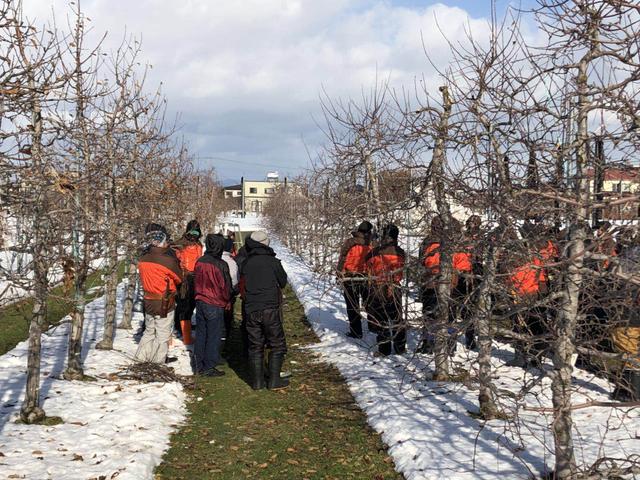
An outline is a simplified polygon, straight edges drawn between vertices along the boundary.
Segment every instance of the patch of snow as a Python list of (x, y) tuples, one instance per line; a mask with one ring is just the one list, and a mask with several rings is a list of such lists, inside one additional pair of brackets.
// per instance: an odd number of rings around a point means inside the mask
[[(433, 363), (433, 356), (410, 353), (383, 358), (375, 356), (375, 336), (366, 332), (364, 340), (353, 340), (346, 337), (348, 326), (343, 296), (339, 288), (316, 273), (275, 238), (271, 244), (281, 260), (293, 287), (320, 342), (312, 348), (321, 354), (321, 358), (337, 367), (347, 382), (354, 397), (367, 416), (369, 424), (381, 434), (398, 469), (409, 480), (438, 479), (524, 479), (553, 470), (553, 437), (550, 427), (552, 420), (551, 414), (522, 409), (523, 404), (533, 407), (551, 407), (550, 379), (545, 378), (535, 382), (530, 392), (517, 402), (510, 395), (500, 395), (501, 407), (520, 416), (518, 422), (497, 420), (482, 422), (468, 413), (478, 411), (477, 390), (473, 384), (443, 383), (428, 381)], [(623, 458), (637, 451), (640, 432), (640, 412), (636, 409), (619, 409), (596, 407), (573, 411), (576, 459), (582, 465), (591, 465), (597, 458), (605, 456)], [(508, 345), (496, 342), (494, 348), (495, 385), (504, 392), (519, 392), (525, 382), (535, 381), (536, 370), (529, 371), (505, 366), (505, 361), (512, 357), (513, 349)], [(613, 385), (580, 369), (574, 372), (574, 403), (581, 403), (589, 400), (606, 401)], [(476, 353), (465, 353), (460, 343), (454, 361), (474, 374), (477, 368)], [(418, 340), (416, 332), (409, 332), (408, 351), (414, 352)], [(409, 311), (420, 312), (419, 304), (409, 305)]]
[[(52, 426), (25, 425), (16, 423), (24, 395), (28, 346), (26, 340), (0, 358), (0, 478), (52, 479), (63, 480), (97, 478), (101, 476), (123, 480), (152, 479), (154, 469), (169, 446), (169, 436), (186, 417), (185, 394), (181, 385), (174, 383), (142, 383), (120, 380), (108, 380), (109, 376), (131, 364), (137, 347), (133, 335), (142, 320), (142, 314), (134, 314), (134, 330), (117, 329), (113, 351), (101, 351), (93, 348), (102, 336), (105, 301), (103, 296), (87, 305), (83, 342), (85, 373), (98, 379), (90, 382), (69, 382), (61, 379), (66, 361), (69, 318), (42, 336), (43, 352), (41, 371), (41, 401), (48, 416), (58, 416), (65, 420), (63, 424)], [(181, 342), (175, 340), (170, 354), (179, 360), (171, 364), (177, 373), (190, 374), (189, 355)], [(122, 315), (122, 284), (118, 296), (118, 321)]]

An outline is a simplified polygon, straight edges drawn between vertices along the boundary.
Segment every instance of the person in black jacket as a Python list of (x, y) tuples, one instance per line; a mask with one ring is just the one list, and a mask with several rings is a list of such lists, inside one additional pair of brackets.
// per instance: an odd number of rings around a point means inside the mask
[(248, 336), (246, 326), (247, 323), (246, 302), (244, 298), (244, 282), (241, 277), (242, 267), (248, 258), (249, 248), (246, 242), (238, 251), (234, 259), (236, 262), (238, 269), (239, 283), (238, 287), (240, 291), (241, 305), (241, 319), (240, 330), (242, 342), (242, 352), (244, 358), (248, 358), (249, 344)]
[(269, 239), (264, 231), (256, 231), (245, 241), (248, 248), (248, 259), (242, 264), (241, 272), (244, 294), (244, 302), (247, 318), (246, 325), (249, 342), (249, 361), (251, 373), (251, 385), (254, 390), (265, 388), (264, 371), (264, 355), (265, 343), (270, 345), (267, 388), (272, 389), (288, 387), (288, 380), (280, 378), (280, 373), (287, 349), (281, 314), (282, 298), (282, 289), (287, 285), (287, 275), (273, 250), (269, 246)]

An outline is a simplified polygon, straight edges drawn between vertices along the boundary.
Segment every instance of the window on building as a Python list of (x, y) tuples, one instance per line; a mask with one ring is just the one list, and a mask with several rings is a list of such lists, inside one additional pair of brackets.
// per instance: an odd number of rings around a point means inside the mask
[(265, 194), (273, 194), (275, 193), (275, 189), (273, 188), (265, 188), (264, 191)]
[(250, 187), (249, 189), (249, 193), (252, 194), (257, 194), (257, 187)]

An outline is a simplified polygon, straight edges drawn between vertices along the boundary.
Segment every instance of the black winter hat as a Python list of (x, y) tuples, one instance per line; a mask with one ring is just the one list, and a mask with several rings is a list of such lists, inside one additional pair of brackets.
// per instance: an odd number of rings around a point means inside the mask
[(365, 234), (370, 233), (373, 229), (373, 225), (369, 222), (365, 220), (366, 221), (361, 222), (357, 229), (358, 232), (365, 233)]
[[(192, 220), (188, 222), (186, 227), (185, 234), (189, 234), (192, 236), (199, 238), (201, 235), (201, 228), (199, 222), (196, 220)], [(197, 234), (194, 233), (197, 232)]]
[(383, 238), (389, 238), (395, 240), (397, 240), (399, 235), (399, 230), (397, 226), (393, 224), (389, 224), (384, 227), (383, 232)]
[(226, 252), (230, 252), (233, 250), (234, 242), (231, 238), (227, 238), (224, 242), (224, 251)]

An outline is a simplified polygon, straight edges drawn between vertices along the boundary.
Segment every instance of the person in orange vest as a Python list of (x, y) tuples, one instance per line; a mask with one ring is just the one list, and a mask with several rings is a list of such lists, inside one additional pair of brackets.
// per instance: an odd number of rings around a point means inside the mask
[(433, 353), (435, 338), (431, 329), (437, 313), (438, 304), (437, 287), (437, 279), (440, 273), (440, 238), (442, 237), (444, 225), (440, 217), (436, 216), (431, 221), (429, 234), (422, 242), (419, 253), (419, 263), (424, 268), (421, 283), (421, 297), (424, 328), (422, 339), (418, 347), (418, 353)]
[(363, 221), (358, 227), (356, 231), (352, 232), (352, 237), (345, 241), (342, 246), (337, 267), (338, 279), (342, 284), (343, 291), (349, 323), (349, 331), (346, 335), (351, 338), (362, 338), (363, 334), (360, 301), (364, 306), (367, 297), (366, 272), (365, 259), (372, 249), (371, 238), (373, 227), (369, 221)]
[[(425, 331), (421, 343), (418, 348), (418, 353), (433, 353), (435, 339), (434, 334), (431, 330), (437, 313), (438, 303), (437, 283), (440, 272), (440, 240), (443, 234), (444, 224), (440, 217), (433, 217), (431, 224), (431, 230), (429, 236), (425, 238), (420, 249), (419, 260), (424, 269), (421, 295), (423, 307), (423, 315)], [(455, 322), (459, 310), (463, 319), (468, 318), (470, 310), (467, 308), (468, 298), (473, 290), (472, 279), (475, 258), (473, 253), (471, 244), (465, 244), (463, 248), (452, 253), (451, 301), (448, 315), (451, 326)], [(474, 344), (474, 332), (471, 327), (468, 331), (468, 339), (466, 343), (471, 349)], [(448, 327), (452, 336), (449, 350), (455, 351), (455, 339), (453, 327)], [(469, 233), (478, 234), (474, 229), (477, 222), (472, 218), (468, 226), (472, 227)]]
[(184, 279), (177, 300), (174, 325), (177, 333), (186, 343), (190, 343), (191, 323), (191, 319), (195, 306), (194, 279), (194, 272), (196, 263), (203, 253), (203, 249), (200, 239), (202, 235), (200, 226), (198, 220), (191, 220), (187, 225), (186, 230), (182, 237), (176, 242), (172, 246), (180, 263)]
[[(512, 269), (508, 280), (513, 299), (517, 307), (523, 306), (515, 316), (515, 329), (516, 333), (541, 337), (548, 333), (547, 320), (547, 307), (539, 304), (548, 292), (549, 274), (546, 265), (555, 261), (558, 255), (558, 251), (553, 241), (551, 240), (538, 229), (526, 233), (527, 236), (523, 242), (524, 249), (519, 260), (515, 260), (516, 267)], [(531, 365), (539, 365), (541, 356), (546, 348), (546, 343), (544, 339), (539, 338), (530, 342), (516, 341), (514, 345), (515, 349), (515, 355), (513, 360), (507, 362), (507, 366), (516, 366), (525, 368)], [(536, 239), (536, 232), (540, 232), (542, 239)]]
[(475, 329), (472, 320), (470, 304), (472, 300), (476, 284), (475, 276), (482, 276), (483, 267), (482, 262), (482, 256), (479, 247), (481, 220), (478, 215), (470, 215), (465, 224), (464, 243), (463, 247), (454, 253), (452, 260), (454, 273), (456, 277), (452, 293), (452, 307), (458, 310), (463, 323), (465, 334), (465, 348), (470, 349), (476, 349)]
[(394, 350), (396, 354), (403, 354), (406, 349), (406, 328), (402, 323), (402, 297), (400, 284), (402, 280), (405, 261), (405, 251), (398, 246), (399, 229), (396, 225), (390, 224), (383, 229), (380, 245), (371, 250), (366, 256), (365, 263), (370, 286), (368, 304), (368, 314), (372, 315), (372, 321), (376, 326), (377, 342), (379, 353), (385, 356), (391, 355)]

